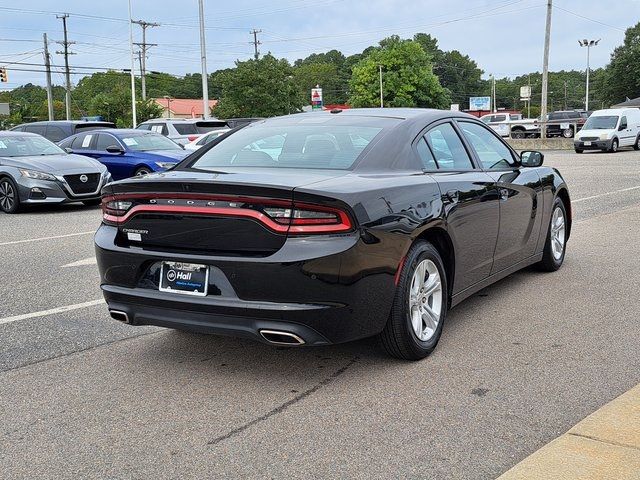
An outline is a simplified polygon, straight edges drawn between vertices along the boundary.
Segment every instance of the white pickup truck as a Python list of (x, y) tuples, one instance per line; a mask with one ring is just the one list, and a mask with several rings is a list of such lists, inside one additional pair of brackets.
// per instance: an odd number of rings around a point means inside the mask
[(503, 112), (497, 112), (481, 116), (480, 120), (486, 124), (503, 137), (519, 138), (534, 137), (539, 136), (540, 132), (540, 128), (536, 123), (536, 119), (523, 119), (522, 114), (518, 114)]

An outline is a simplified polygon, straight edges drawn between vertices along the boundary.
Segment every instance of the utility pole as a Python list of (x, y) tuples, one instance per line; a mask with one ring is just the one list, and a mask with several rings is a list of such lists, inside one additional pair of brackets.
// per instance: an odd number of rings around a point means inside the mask
[(597, 41), (584, 39), (585, 40), (578, 40), (581, 47), (587, 47), (587, 61), (586, 80), (585, 103), (585, 111), (589, 111), (589, 91), (590, 69), (590, 48), (598, 45), (600, 39), (596, 40)]
[(132, 23), (140, 25), (142, 29), (142, 43), (134, 43), (134, 45), (138, 46), (141, 50), (139, 57), (140, 61), (141, 81), (141, 86), (142, 100), (146, 100), (146, 63), (147, 49), (148, 47), (157, 46), (157, 44), (153, 43), (146, 43), (146, 29), (150, 27), (157, 27), (161, 24), (152, 22), (148, 22), (141, 20), (132, 20)]
[(566, 110), (568, 109), (567, 98), (567, 82), (565, 79), (564, 84), (564, 110)]
[(208, 88), (208, 76), (206, 64), (206, 46), (205, 35), (204, 12), (204, 0), (199, 0), (200, 47), (201, 49), (202, 88), (203, 104), (203, 118), (206, 119), (210, 118)]
[(497, 112), (496, 97), (496, 87), (495, 78), (492, 73), (491, 75), (491, 79), (492, 83), (491, 90), (491, 96), (492, 112)]
[(129, 31), (130, 53), (130, 59), (131, 67), (130, 71), (131, 89), (132, 113), (132, 128), (135, 128), (137, 125), (137, 111), (136, 107), (135, 84), (135, 66), (134, 51), (133, 34), (133, 30), (132, 7), (131, 0), (128, 1), (129, 19)]
[(262, 33), (262, 30), (258, 30), (254, 29), (249, 33), (253, 34), (254, 39), (252, 43), (254, 44), (254, 56), (255, 60), (259, 60), (259, 52), (258, 47), (261, 43), (258, 39), (257, 37), (258, 33)]
[(63, 45), (64, 49), (62, 52), (57, 51), (56, 54), (64, 54), (65, 68), (66, 92), (65, 98), (66, 116), (67, 121), (71, 119), (71, 85), (69, 64), (68, 60), (68, 56), (74, 54), (74, 53), (68, 51), (68, 45), (76, 43), (68, 41), (67, 32), (67, 23), (66, 21), (70, 14), (65, 14), (58, 16), (57, 14), (55, 18), (62, 19), (64, 34), (64, 41), (55, 43)]
[(379, 65), (379, 73), (380, 93), (380, 108), (384, 108), (383, 93), (383, 86), (382, 69), (382, 65)]
[[(552, 0), (548, 0), (547, 5), (546, 25), (545, 32), (544, 50), (543, 59), (542, 87), (541, 110), (541, 121), (546, 122), (548, 96), (548, 68), (549, 54), (550, 40), (551, 26), (552, 4)], [(542, 122), (541, 129), (541, 138), (546, 138), (547, 124)]]
[(51, 69), (50, 64), (50, 55), (48, 49), (48, 45), (47, 34), (43, 32), (44, 50), (44, 59), (45, 63), (46, 75), (47, 89), (46, 87), (47, 94), (48, 116), (49, 121), (54, 120), (53, 97), (52, 92)]

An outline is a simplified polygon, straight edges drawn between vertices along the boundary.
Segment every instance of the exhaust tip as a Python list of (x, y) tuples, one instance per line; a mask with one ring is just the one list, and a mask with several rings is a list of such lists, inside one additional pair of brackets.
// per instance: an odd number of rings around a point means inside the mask
[(109, 310), (110, 316), (114, 319), (119, 321), (123, 323), (129, 324), (131, 323), (129, 320), (128, 316), (125, 312), (114, 310)]
[(281, 345), (296, 346), (305, 344), (305, 341), (299, 336), (289, 332), (280, 331), (272, 330), (260, 330), (261, 336), (268, 342), (272, 344)]

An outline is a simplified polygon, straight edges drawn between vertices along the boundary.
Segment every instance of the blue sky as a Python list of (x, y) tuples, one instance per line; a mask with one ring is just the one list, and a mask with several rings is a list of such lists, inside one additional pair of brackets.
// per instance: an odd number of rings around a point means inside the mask
[[(487, 76), (491, 73), (499, 77), (510, 76), (541, 69), (546, 0), (302, 0), (272, 1), (265, 0), (224, 2), (205, 0), (206, 34), (209, 72), (231, 66), (236, 59), (248, 59), (253, 53), (250, 29), (260, 29), (261, 51), (292, 60), (336, 48), (347, 54), (357, 53), (386, 36), (396, 33), (409, 38), (416, 32), (428, 32), (437, 38), (443, 50), (457, 49), (476, 60)], [(129, 68), (128, 0), (88, 1), (0, 0), (0, 66), (15, 62), (42, 64), (42, 33), (46, 32), (52, 41), (62, 40), (62, 23), (54, 13), (68, 12), (69, 39), (77, 42), (72, 48), (71, 65), (101, 68)], [(591, 51), (591, 64), (594, 68), (606, 65), (613, 48), (622, 43), (625, 29), (640, 21), (640, 0), (554, 0), (550, 65), (551, 70), (585, 69), (586, 51), (578, 46), (578, 38), (602, 39), (599, 46)], [(200, 60), (197, 0), (132, 0), (133, 18), (161, 23), (160, 27), (149, 29), (147, 41), (159, 44), (149, 50), (147, 69), (177, 74), (200, 71)], [(11, 71), (11, 67), (40, 70), (42, 66), (8, 65), (11, 82), (0, 87), (9, 88), (28, 82), (44, 84), (44, 72)], [(62, 84), (61, 68), (55, 68), (53, 83)], [(52, 63), (61, 65), (64, 57), (54, 54)], [(134, 29), (135, 41), (140, 41), (140, 27)], [(50, 45), (50, 51), (61, 50), (61, 45)]]

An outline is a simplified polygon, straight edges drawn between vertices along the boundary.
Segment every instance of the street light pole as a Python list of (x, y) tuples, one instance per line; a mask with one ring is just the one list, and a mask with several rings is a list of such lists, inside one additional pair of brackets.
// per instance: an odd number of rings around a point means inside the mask
[(547, 125), (546, 124), (547, 119), (548, 87), (548, 67), (550, 43), (551, 24), (552, 12), (552, 0), (548, 0), (547, 5), (547, 10), (545, 32), (543, 59), (542, 86), (541, 105), (541, 119), (543, 123), (541, 125), (541, 138), (546, 138)]
[(380, 94), (380, 108), (384, 108), (383, 92), (383, 88), (382, 69), (382, 65), (379, 65), (379, 74)]
[(205, 36), (204, 13), (204, 0), (199, 0), (199, 13), (200, 35), (201, 58), (203, 102), (203, 118), (206, 119), (210, 118), (208, 94), (208, 77), (206, 63), (206, 49)]
[(585, 111), (589, 111), (589, 92), (590, 70), (590, 48), (597, 45), (601, 39), (595, 40), (591, 40), (583, 39), (578, 41), (581, 47), (587, 47), (587, 62), (586, 79), (585, 102)]

